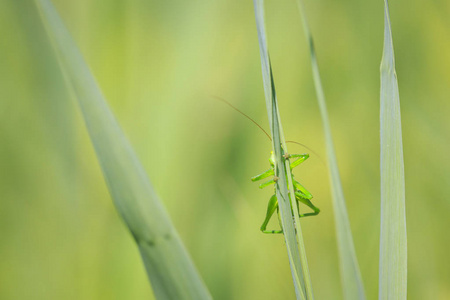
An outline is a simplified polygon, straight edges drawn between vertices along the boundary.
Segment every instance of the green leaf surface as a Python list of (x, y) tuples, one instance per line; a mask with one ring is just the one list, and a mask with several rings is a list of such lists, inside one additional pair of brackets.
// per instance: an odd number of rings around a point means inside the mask
[(255, 13), (260, 51), (262, 71), (267, 112), (271, 131), (273, 151), (275, 156), (275, 175), (279, 178), (276, 184), (276, 195), (278, 200), (280, 217), (282, 225), (290, 265), (297, 299), (313, 299), (312, 286), (307, 263), (306, 254), (296, 202), (289, 199), (295, 199), (292, 177), (284, 175), (290, 168), (289, 160), (283, 158), (283, 153), (288, 153), (280, 120), (276, 94), (266, 37), (264, 17), (264, 5), (263, 0), (254, 0)]
[(107, 104), (95, 80), (76, 45), (51, 2), (47, 0), (35, 0), (45, 26), (57, 54), (61, 67), (70, 86), (73, 90), (80, 107), (110, 193), (118, 210), (135, 239), (142, 257), (155, 295), (157, 299), (212, 299), (182, 243), (166, 211), (159, 200), (131, 146), (124, 135)]
[(329, 121), (325, 98), (318, 66), (312, 35), (309, 28), (304, 5), (302, 0), (297, 0), (298, 6), (302, 21), (304, 31), (309, 48), (314, 82), (324, 130), (329, 176), (332, 189), (332, 198), (335, 221), (341, 275), (344, 295), (344, 299), (366, 299), (362, 280), (354, 246), (349, 220), (336, 157)]
[(380, 116), (380, 133), (381, 151), (380, 155), (381, 181), (381, 219), (380, 242), (379, 289), (379, 299), (406, 299), (407, 293), (407, 248), (405, 202), (405, 186), (403, 152), (401, 122), (400, 105), (397, 78), (395, 68), (394, 53), (388, 4), (387, 0), (384, 0), (384, 46), (381, 64)]

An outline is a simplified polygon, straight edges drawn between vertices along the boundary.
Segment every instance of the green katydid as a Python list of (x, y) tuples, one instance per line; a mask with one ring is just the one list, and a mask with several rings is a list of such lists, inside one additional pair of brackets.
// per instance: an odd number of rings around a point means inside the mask
[[(284, 159), (296, 158), (290, 164), (289, 174), (285, 176), (291, 176), (294, 188), (295, 199), (297, 203), (298, 210), (299, 208), (299, 203), (303, 203), (313, 210), (312, 212), (302, 214), (299, 212), (299, 217), (313, 216), (319, 214), (320, 209), (313, 205), (311, 201), (313, 197), (311, 193), (297, 181), (294, 178), (292, 171), (294, 168), (309, 158), (309, 154), (292, 154), (284, 153), (283, 155)], [(260, 228), (263, 233), (270, 234), (282, 234), (283, 232), (282, 226), (280, 220), (278, 202), (275, 187), (274, 189), (274, 194), (270, 199), (268, 205), (265, 219)], [(262, 173), (251, 178), (252, 182), (258, 181), (273, 176), (272, 179), (264, 183), (260, 184), (259, 188), (261, 189), (277, 182), (279, 178), (275, 176), (274, 170), (275, 164), (275, 157), (272, 151), (269, 160), (271, 168)], [(251, 121), (263, 131), (270, 140), (272, 140), (270, 136), (257, 122), (225, 100), (219, 97), (214, 97), (217, 99), (225, 103), (244, 116)], [(275, 211), (277, 211), (278, 218), (281, 229), (279, 230), (267, 230), (267, 226)], [(289, 142), (298, 144), (308, 148), (304, 145), (293, 141), (286, 141)]]
[[(301, 214), (299, 210), (299, 217), (313, 216), (319, 214), (320, 209), (313, 205), (311, 201), (313, 195), (297, 181), (294, 178), (292, 170), (306, 160), (309, 156), (309, 154), (283, 154), (284, 159), (297, 158), (290, 165), (289, 174), (285, 176), (291, 176), (294, 188), (296, 202), (298, 208), (300, 202), (311, 208), (313, 212)], [(279, 217), (279, 211), (278, 202), (275, 189), (274, 190), (274, 195), (270, 198), (265, 219), (260, 229), (263, 233), (274, 234), (278, 234), (283, 233), (283, 230), (266, 230), (267, 226), (274, 212), (277, 211), (280, 227), (282, 227)], [(259, 185), (261, 189), (277, 182), (278, 178), (274, 174), (275, 158), (272, 151), (269, 160), (271, 168), (264, 172), (251, 178), (252, 181), (258, 181), (269, 177), (274, 176), (272, 179)]]

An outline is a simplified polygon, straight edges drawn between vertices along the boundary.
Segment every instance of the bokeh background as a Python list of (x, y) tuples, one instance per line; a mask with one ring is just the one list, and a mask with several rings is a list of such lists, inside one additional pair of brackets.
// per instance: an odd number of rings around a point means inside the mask
[[(252, 1), (52, 0), (83, 53), (118, 120), (126, 133), (215, 299), (295, 299), (284, 242), (281, 236), (262, 235), (259, 230), (272, 189), (260, 190), (249, 178), (267, 169), (271, 144), (261, 131), (240, 115), (213, 97), (219, 96), (234, 104), (266, 128), (267, 122)], [(113, 206), (77, 105), (65, 82), (33, 2), (28, 0), (0, 0), (0, 299), (152, 299), (152, 293), (134, 241)], [(420, 1), (397, 0), (390, 3), (402, 112), (406, 183), (408, 246), (408, 299), (450, 299), (450, 199), (450, 121), (450, 2), (446, 0)], [(322, 0), (305, 2), (315, 39), (341, 175), (358, 258), (368, 298), (377, 300), (380, 202), (379, 180), (379, 70), (383, 37), (383, 1)], [(319, 216), (304, 219), (302, 224), (316, 299), (342, 299), (333, 216), (325, 159), (323, 134), (311, 76), (309, 57), (295, 2), (291, 0), (267, 2), (267, 27), (281, 114), (286, 137), (305, 144), (317, 153), (296, 170), (295, 176), (314, 194), (314, 201), (322, 210)], [(289, 145), (289, 151), (295, 153), (308, 151), (296, 145)]]

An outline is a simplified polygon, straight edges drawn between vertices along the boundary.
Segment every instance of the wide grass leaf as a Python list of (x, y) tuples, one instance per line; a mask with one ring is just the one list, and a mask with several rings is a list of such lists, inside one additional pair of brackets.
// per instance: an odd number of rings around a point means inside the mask
[(159, 200), (149, 181), (143, 168), (115, 119), (104, 98), (95, 80), (77, 47), (52, 4), (49, 0), (35, 0), (45, 26), (59, 59), (61, 67), (70, 86), (73, 90), (80, 107), (108, 187), (115, 204), (138, 245), (142, 257), (155, 295), (157, 299), (211, 299), (210, 295), (184, 247), (166, 211)]
[(380, 113), (380, 132), (381, 152), (380, 156), (381, 180), (381, 219), (380, 242), (379, 289), (379, 299), (406, 299), (407, 293), (407, 248), (405, 202), (405, 186), (403, 152), (399, 93), (395, 66), (394, 53), (388, 5), (388, 0), (384, 0), (384, 45), (381, 68)]
[(327, 160), (332, 193), (332, 198), (335, 221), (340, 267), (344, 296), (345, 299), (366, 299), (361, 275), (355, 251), (349, 220), (336, 157), (329, 121), (325, 98), (320, 76), (313, 39), (306, 16), (305, 8), (302, 0), (297, 0), (298, 6), (302, 21), (304, 31), (309, 48), (314, 82), (318, 102), (322, 120), (326, 146)]

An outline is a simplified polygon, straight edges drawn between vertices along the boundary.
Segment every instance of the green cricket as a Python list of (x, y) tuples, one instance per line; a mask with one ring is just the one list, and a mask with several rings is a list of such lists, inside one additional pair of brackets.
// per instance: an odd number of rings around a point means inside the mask
[[(314, 205), (311, 201), (313, 197), (311, 193), (297, 181), (294, 178), (292, 170), (303, 162), (309, 158), (309, 154), (293, 154), (283, 153), (284, 159), (295, 159), (290, 164), (289, 174), (285, 174), (286, 176), (291, 176), (294, 188), (295, 199), (297, 203), (298, 212), (300, 217), (314, 216), (319, 214), (320, 209)], [(266, 234), (283, 234), (283, 231), (279, 213), (279, 207), (276, 195), (276, 186), (274, 186), (274, 194), (270, 199), (268, 205), (265, 219), (260, 228), (261, 231)], [(264, 172), (251, 178), (253, 182), (258, 181), (272, 176), (274, 177), (270, 180), (259, 185), (260, 190), (261, 189), (276, 183), (279, 178), (275, 176), (274, 168), (275, 166), (275, 158), (272, 150), (269, 160), (271, 168)], [(225, 103), (251, 121), (262, 130), (269, 139), (272, 140), (270, 136), (257, 122), (224, 99), (214, 96), (216, 99)], [(276, 210), (278, 218), (281, 230), (267, 230), (267, 226)], [(302, 203), (312, 209), (312, 212), (301, 214), (300, 211), (299, 203)], [(295, 143), (309, 149), (309, 148), (302, 144), (294, 141), (288, 141), (285, 143)]]

